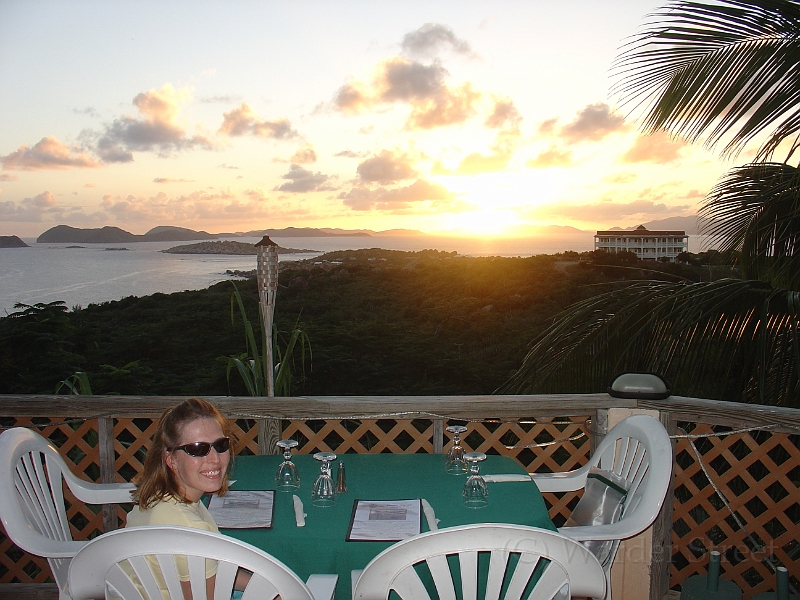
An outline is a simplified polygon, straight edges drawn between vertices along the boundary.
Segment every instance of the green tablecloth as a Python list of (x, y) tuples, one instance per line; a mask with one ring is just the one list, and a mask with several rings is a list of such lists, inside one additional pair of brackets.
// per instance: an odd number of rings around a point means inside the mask
[[(392, 543), (384, 542), (345, 542), (355, 500), (382, 500), (424, 498), (431, 504), (440, 522), (439, 528), (482, 522), (514, 523), (555, 530), (539, 490), (533, 482), (489, 483), (489, 506), (481, 509), (468, 509), (463, 504), (461, 493), (467, 475), (453, 476), (445, 472), (444, 455), (418, 454), (345, 454), (335, 461), (332, 470), (335, 479), (339, 459), (345, 463), (348, 491), (338, 496), (335, 506), (327, 508), (313, 507), (310, 496), (312, 484), (319, 472), (320, 463), (310, 455), (295, 455), (293, 459), (300, 472), (301, 486), (297, 494), (303, 502), (307, 516), (305, 527), (296, 527), (291, 493), (276, 492), (273, 528), (266, 530), (222, 530), (227, 534), (267, 551), (291, 568), (304, 580), (312, 573), (339, 573), (336, 600), (346, 600), (351, 597), (350, 570), (364, 568), (371, 559)], [(275, 489), (274, 475), (282, 458), (278, 456), (244, 456), (235, 458), (232, 490), (258, 490)], [(525, 473), (524, 469), (510, 457), (490, 456), (481, 465), (481, 473)], [(429, 531), (424, 516), (421, 529)]]

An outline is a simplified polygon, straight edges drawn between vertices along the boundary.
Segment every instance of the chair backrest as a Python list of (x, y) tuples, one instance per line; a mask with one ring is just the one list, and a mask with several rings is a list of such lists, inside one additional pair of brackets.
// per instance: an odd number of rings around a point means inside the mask
[(7, 535), (18, 547), (32, 554), (48, 558), (54, 579), (62, 592), (66, 589), (67, 571), (70, 559), (86, 542), (73, 542), (65, 509), (63, 490), (63, 479), (71, 478), (76, 479), (56, 449), (45, 438), (26, 428), (13, 428), (0, 433), (0, 516)]
[(659, 420), (651, 416), (639, 414), (627, 417), (612, 428), (603, 438), (589, 464), (616, 474), (626, 482), (627, 493), (621, 518), (616, 526), (622, 531), (619, 540), (637, 535), (649, 527), (659, 514), (671, 482), (673, 465), (673, 456), (671, 443), (668, 433)]
[(73, 559), (69, 571), (69, 589), (73, 600), (92, 600), (105, 598), (107, 586), (124, 600), (138, 600), (163, 597), (159, 587), (159, 580), (165, 585), (172, 600), (184, 599), (176, 557), (185, 556), (193, 600), (206, 600), (206, 558), (217, 561), (214, 600), (230, 599), (237, 571), (240, 567), (253, 573), (244, 595), (245, 600), (271, 600), (277, 595), (286, 600), (314, 600), (311, 592), (295, 573), (272, 556), (248, 544), (222, 534), (185, 527), (154, 526), (121, 529), (98, 537), (87, 544)]
[[(531, 597), (543, 600), (566, 599), (575, 596), (596, 598), (602, 597), (606, 589), (604, 572), (597, 560), (582, 544), (561, 534), (532, 527), (503, 524), (478, 524), (436, 530), (406, 539), (383, 551), (368, 564), (357, 581), (353, 600), (387, 600), (392, 589), (404, 600), (438, 598), (442, 600), (478, 600), (479, 596), (484, 600), (515, 600)], [(435, 586), (435, 595), (429, 590)]]

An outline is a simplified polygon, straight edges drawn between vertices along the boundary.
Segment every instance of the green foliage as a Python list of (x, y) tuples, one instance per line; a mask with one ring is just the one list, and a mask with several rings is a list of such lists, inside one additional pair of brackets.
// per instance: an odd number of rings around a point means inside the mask
[[(246, 346), (246, 353), (227, 357), (226, 378), (230, 384), (230, 372), (235, 367), (242, 379), (249, 395), (254, 396), (268, 396), (268, 368), (266, 350), (260, 352), (254, 330), (248, 316), (239, 288), (234, 283), (234, 291), (231, 296), (231, 322), (235, 323), (234, 305), (238, 306), (240, 316), (244, 326)], [(305, 362), (306, 350), (311, 357), (311, 346), (307, 334), (299, 328), (299, 318), (282, 352), (280, 348), (278, 328), (273, 324), (272, 345), (274, 356), (274, 392), (276, 396), (292, 396), (292, 385), (297, 382), (294, 373), (294, 351), (299, 341), (301, 357), (301, 380), (305, 375)], [(263, 333), (264, 323), (259, 310), (260, 339), (265, 340)]]
[(55, 390), (55, 394), (59, 394), (62, 389), (66, 388), (74, 395), (91, 395), (93, 394), (87, 373), (79, 371), (75, 373), (70, 377), (60, 382)]

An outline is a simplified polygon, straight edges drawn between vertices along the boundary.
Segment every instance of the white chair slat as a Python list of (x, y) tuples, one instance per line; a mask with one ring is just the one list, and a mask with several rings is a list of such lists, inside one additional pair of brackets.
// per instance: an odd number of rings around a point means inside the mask
[(570, 597), (569, 577), (561, 565), (551, 562), (545, 569), (538, 580), (536, 586), (530, 595), (528, 600), (557, 600), (566, 599)]
[(238, 570), (238, 565), (227, 561), (218, 561), (215, 584), (215, 591), (214, 600), (229, 600), (234, 586), (235, 580)]
[(519, 559), (516, 565), (505, 595), (505, 600), (520, 600), (531, 578), (533, 572), (539, 562), (539, 556), (532, 554), (522, 554)]
[(457, 600), (456, 592), (446, 555), (437, 555), (427, 559), (427, 564), (433, 579), (439, 596), (439, 600)]
[(157, 598), (162, 594), (150, 563), (145, 556), (134, 556), (127, 561), (148, 598)]
[(490, 561), (486, 587), (485, 600), (499, 600), (502, 589), (502, 585), (508, 562), (509, 552), (505, 550), (492, 550), (490, 554)]
[(169, 594), (171, 598), (183, 598), (183, 589), (178, 574), (174, 556), (170, 554), (161, 554), (155, 556), (163, 577)]
[(203, 556), (195, 556), (191, 555), (186, 557), (188, 565), (193, 600), (201, 599), (206, 600), (213, 600), (207, 598), (206, 577), (206, 558)]
[(118, 596), (127, 599), (135, 600), (144, 599), (141, 593), (135, 584), (119, 565), (114, 565), (106, 575), (106, 583), (105, 588), (112, 587)]
[(466, 551), (459, 554), (460, 562), (463, 600), (477, 600), (478, 590), (478, 551)]
[(420, 579), (413, 567), (408, 567), (397, 574), (393, 582), (393, 587), (403, 600), (431, 600), (429, 593)]

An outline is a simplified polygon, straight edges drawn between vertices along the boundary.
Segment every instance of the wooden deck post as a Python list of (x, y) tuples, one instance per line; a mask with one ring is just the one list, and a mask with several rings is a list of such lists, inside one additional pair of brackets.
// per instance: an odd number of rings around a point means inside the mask
[[(116, 483), (115, 457), (114, 444), (115, 440), (114, 431), (114, 419), (110, 417), (98, 417), (98, 443), (100, 478), (100, 483)], [(118, 506), (115, 504), (105, 504), (102, 508), (102, 512), (103, 528), (104, 532), (109, 532), (118, 528), (118, 519), (117, 514)]]
[[(611, 569), (611, 586), (615, 600), (661, 600), (669, 587), (669, 562), (671, 554), (671, 502), (665, 502), (661, 512), (652, 526), (639, 535), (621, 542)], [(610, 408), (608, 412), (608, 421), (607, 425), (609, 430), (623, 419), (634, 414), (646, 414), (660, 419), (660, 414), (657, 410)]]

